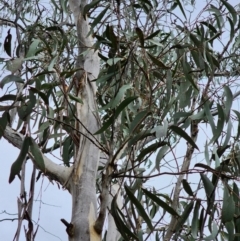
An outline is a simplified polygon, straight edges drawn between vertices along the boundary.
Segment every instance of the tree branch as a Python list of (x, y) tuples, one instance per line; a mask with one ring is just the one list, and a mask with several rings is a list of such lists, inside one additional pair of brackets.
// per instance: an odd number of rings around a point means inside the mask
[[(45, 170), (41, 170), (42, 172), (52, 180), (54, 180), (62, 184), (62, 185), (65, 183), (69, 176), (72, 170), (72, 168), (63, 167), (57, 164), (52, 161), (46, 156), (42, 154), (44, 161), (45, 166)], [(11, 127), (7, 126), (5, 130), (3, 135), (6, 140), (7, 140), (13, 145), (19, 149), (21, 149), (23, 144), (24, 136), (21, 134), (13, 130)], [(29, 155), (34, 163), (35, 163), (35, 161), (30, 151), (29, 154)], [(68, 190), (71, 188), (67, 187)]]

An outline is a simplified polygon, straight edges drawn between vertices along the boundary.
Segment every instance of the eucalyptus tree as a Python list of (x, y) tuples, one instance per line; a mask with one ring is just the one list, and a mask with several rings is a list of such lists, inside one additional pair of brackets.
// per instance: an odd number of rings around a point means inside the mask
[[(239, 240), (239, 217), (240, 213), (238, 179), (240, 168), (240, 160), (238, 142), (240, 132), (238, 104), (239, 86), (239, 5), (223, 0), (195, 2), (176, 0), (170, 1), (150, 0), (128, 1), (113, 1), (97, 0), (90, 2), (83, 0), (21, 1), (13, 0), (9, 2), (2, 1), (0, 21), (1, 25), (3, 48), (8, 56), (0, 58), (6, 74), (1, 78), (1, 88), (5, 91), (1, 98), (0, 136), (20, 150), (19, 156), (13, 163), (10, 171), (9, 182), (21, 180), (20, 203), (17, 232), (14, 239), (19, 240), (23, 219), (27, 220), (29, 225), (25, 232), (26, 240), (35, 240), (37, 233), (32, 218), (35, 178), (47, 178), (68, 190), (72, 198), (72, 220), (63, 220), (70, 241), (105, 240), (214, 240), (220, 237), (224, 240)], [(31, 158), (34, 168), (31, 183), (31, 191), (28, 195), (24, 188), (25, 162)], [(61, 157), (63, 165), (58, 165), (46, 154), (55, 151)], [(14, 88), (12, 84), (16, 84), (16, 91), (8, 92)]]

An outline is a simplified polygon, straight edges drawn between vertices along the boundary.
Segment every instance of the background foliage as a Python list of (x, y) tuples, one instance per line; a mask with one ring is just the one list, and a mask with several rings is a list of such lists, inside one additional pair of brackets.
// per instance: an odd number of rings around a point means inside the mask
[[(96, 134), (92, 133), (91, 141), (99, 147), (105, 156), (111, 156), (111, 163), (115, 169), (111, 182), (119, 184), (122, 188), (124, 204), (123, 209), (117, 208), (116, 199), (112, 202), (111, 211), (123, 240), (163, 240), (168, 234), (168, 227), (173, 222), (172, 230), (175, 239), (188, 240), (216, 240), (239, 240), (239, 185), (240, 157), (239, 153), (240, 115), (238, 103), (239, 89), (239, 30), (240, 26), (239, 7), (234, 1), (219, 0), (204, 2), (174, 0), (174, 1), (147, 0), (131, 1), (104, 1), (96, 0), (88, 4), (83, 10), (83, 15), (89, 18), (91, 29), (89, 33), (94, 37), (94, 48), (98, 53), (101, 60), (101, 71), (99, 77), (95, 79), (97, 86), (97, 99), (101, 127)], [(32, 148), (34, 157), (39, 157), (39, 149), (45, 154), (57, 149), (64, 166), (71, 166), (73, 161), (74, 145), (77, 141), (76, 126), (79, 121), (75, 114), (75, 103), (87, 101), (77, 98), (73, 87), (74, 75), (77, 70), (75, 66), (77, 39), (74, 25), (67, 1), (51, 1), (46, 3), (39, 1), (26, 1), (24, 6), (19, 2), (2, 2), (1, 9), (2, 46), (8, 56), (0, 59), (4, 70), (0, 85), (4, 93), (0, 98), (2, 115), (0, 119), (0, 137), (11, 118), (9, 113), (16, 108), (16, 120), (12, 125), (23, 134), (28, 134), (20, 154), (11, 169), (9, 183), (19, 174), (28, 148)], [(95, 137), (97, 133), (102, 137), (99, 143)], [(37, 158), (39, 165), (43, 165), (41, 158)], [(81, 55), (86, 55), (88, 49), (84, 49)], [(12, 92), (13, 86), (17, 85), (17, 90)], [(105, 167), (99, 166), (99, 174)], [(100, 184), (97, 191), (101, 192)], [(101, 180), (101, 174), (97, 177)]]

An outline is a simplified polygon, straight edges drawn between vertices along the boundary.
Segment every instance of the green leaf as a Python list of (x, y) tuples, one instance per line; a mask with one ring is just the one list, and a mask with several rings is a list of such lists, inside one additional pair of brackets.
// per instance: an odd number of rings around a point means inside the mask
[(215, 27), (211, 24), (209, 22), (201, 21), (200, 23), (206, 26), (215, 34), (217, 33), (217, 31)]
[(71, 154), (73, 150), (73, 146), (70, 144), (72, 144), (72, 140), (70, 136), (68, 136), (64, 142), (63, 145), (63, 150), (62, 154), (63, 162), (65, 165), (69, 167), (69, 165), (70, 167), (69, 162), (72, 156)]
[(194, 205), (194, 201), (191, 201), (185, 208), (183, 212), (178, 220), (178, 222), (177, 223), (174, 231), (177, 232), (181, 229), (184, 224), (189, 217), (190, 214), (192, 210)]
[(228, 122), (230, 114), (233, 101), (233, 95), (231, 89), (227, 86), (225, 84), (224, 89), (224, 93), (226, 97), (226, 99), (224, 103), (225, 109), (226, 119), (226, 123)]
[(70, 99), (77, 102), (81, 104), (83, 104), (83, 102), (80, 98), (73, 95), (69, 93), (68, 95)]
[(39, 128), (38, 132), (42, 132), (52, 124), (48, 121), (47, 121), (43, 123), (42, 122)]
[(54, 68), (54, 66), (58, 58), (58, 55), (56, 55), (56, 56), (52, 58), (48, 66), (48, 71), (52, 71)]
[(115, 65), (117, 63), (123, 59), (121, 58), (111, 58), (107, 60), (107, 64), (111, 66)]
[(37, 48), (39, 44), (40, 42), (41, 44), (41, 40), (39, 39), (33, 39), (33, 41), (30, 46), (28, 51), (26, 57), (27, 58), (35, 56), (36, 52), (39, 50)]
[(228, 187), (226, 184), (224, 187), (223, 203), (222, 210), (222, 222), (224, 223), (232, 221), (234, 217), (235, 209), (235, 203), (233, 199), (233, 195), (229, 193)]
[(167, 91), (166, 96), (166, 103), (169, 103), (170, 97), (171, 99), (172, 89), (172, 83), (173, 79), (172, 78), (172, 74), (171, 70), (169, 70), (167, 71), (166, 82), (166, 87)]
[(127, 226), (122, 220), (119, 214), (120, 213), (121, 215), (121, 212), (119, 208), (118, 209), (117, 200), (117, 195), (115, 195), (112, 201), (111, 206), (111, 213), (114, 219), (116, 226), (118, 230), (121, 234), (122, 236), (125, 240), (129, 240), (129, 239), (128, 235), (134, 239), (132, 240), (138, 240), (138, 237), (133, 233), (130, 230)]
[(5, 94), (7, 95), (2, 95), (4, 96), (0, 97), (0, 102), (3, 101), (15, 101), (17, 96), (12, 94)]
[(158, 205), (163, 208), (163, 210), (174, 216), (177, 216), (178, 218), (179, 215), (176, 211), (165, 202), (163, 201), (154, 194), (147, 190), (142, 188), (142, 189), (146, 196), (147, 196)]
[(110, 5), (106, 6), (104, 10), (97, 16), (91, 24), (91, 29), (94, 29), (95, 26), (100, 23), (100, 22), (104, 16), (107, 11), (108, 11), (109, 7), (109, 6)]
[(237, 130), (238, 130), (236, 135), (236, 139), (238, 139), (240, 136), (240, 112), (239, 112), (235, 110), (232, 111), (236, 114), (236, 115), (238, 119), (238, 126)]
[(148, 36), (148, 37), (145, 38), (145, 40), (151, 39), (156, 36), (162, 31), (160, 30), (158, 30), (156, 31)]
[(180, 0), (176, 0), (176, 2), (179, 7), (185, 18), (186, 20), (187, 18), (183, 8), (181, 3)]
[(231, 136), (232, 132), (232, 128), (233, 126), (230, 118), (229, 120), (228, 125), (226, 133), (226, 135), (223, 146), (225, 147), (226, 146), (229, 144), (230, 139), (232, 135)]
[(144, 130), (142, 131), (136, 135), (128, 141), (128, 147), (131, 147), (132, 145), (136, 145), (138, 141), (143, 140), (145, 138), (149, 136), (152, 136), (151, 132), (147, 130)]
[(232, 21), (228, 16), (227, 18), (229, 22), (230, 28), (230, 39), (231, 41), (234, 37), (235, 33), (234, 25)]
[[(234, 225), (233, 221), (231, 221), (229, 222), (224, 223), (225, 229), (226, 227), (227, 232), (228, 236), (227, 234), (228, 241), (232, 241), (232, 240), (236, 241), (240, 239), (235, 239), (238, 237), (234, 235)], [(236, 232), (237, 234), (237, 231)]]
[(210, 107), (212, 103), (206, 102), (204, 105), (204, 109), (207, 119), (208, 120), (211, 127), (213, 134), (216, 128), (214, 122), (213, 117), (210, 110)]
[(221, 134), (223, 130), (224, 125), (225, 117), (223, 109), (221, 105), (217, 104), (218, 114), (218, 120), (217, 127), (214, 131), (213, 129), (213, 135), (214, 135), (209, 144), (214, 143), (216, 141), (217, 141)]
[(128, 188), (125, 184), (125, 190), (127, 195), (131, 201), (137, 209), (139, 214), (144, 220), (148, 226), (150, 230), (153, 230), (153, 228), (151, 220), (150, 221), (149, 217), (145, 211), (144, 207), (141, 204), (131, 191), (130, 192), (129, 186)]
[(151, 153), (155, 151), (160, 147), (166, 144), (166, 142), (157, 142), (153, 144), (152, 144), (145, 148), (141, 150), (140, 154), (138, 155), (137, 160), (142, 160), (146, 155)]
[(166, 65), (156, 58), (149, 53), (147, 53), (150, 58), (154, 64), (158, 66), (159, 68), (164, 69), (170, 69), (171, 67), (166, 66)]
[(158, 171), (159, 173), (160, 171), (160, 163), (165, 154), (169, 149), (170, 147), (167, 145), (166, 145), (162, 147), (159, 151), (156, 157), (156, 160), (155, 167)]
[(144, 35), (141, 29), (137, 27), (136, 29), (135, 29), (138, 36), (140, 42), (140, 46), (143, 47), (144, 47)]
[(108, 104), (101, 108), (100, 111), (103, 110), (110, 109), (108, 108), (112, 109), (116, 107), (120, 102), (124, 96), (124, 95), (126, 91), (127, 90), (133, 87), (129, 84), (127, 85), (123, 85), (119, 90), (115, 98), (111, 100)]
[(12, 164), (9, 179), (9, 183), (10, 183), (14, 180), (15, 176), (19, 174), (21, 170), (22, 164), (26, 158), (31, 140), (30, 137), (26, 136), (23, 142), (20, 153), (16, 161)]
[[(235, 204), (235, 214), (237, 217), (240, 213), (240, 203), (239, 194), (239, 190), (238, 186), (234, 181), (233, 184), (233, 197)], [(240, 229), (240, 226), (239, 227)]]
[(206, 140), (204, 155), (205, 155), (205, 159), (208, 166), (210, 166), (210, 158), (209, 157), (208, 144)]
[(229, 12), (232, 16), (233, 24), (235, 25), (237, 23), (238, 15), (234, 7), (227, 2), (228, 1), (222, 0), (221, 1), (225, 6), (228, 10)]
[(214, 187), (212, 183), (205, 174), (200, 173), (200, 174), (203, 184), (207, 197), (210, 198), (212, 196), (214, 189)]
[(11, 57), (11, 50), (12, 36), (10, 32), (11, 28), (10, 30), (9, 28), (8, 33), (4, 41), (4, 49), (7, 54)]
[(4, 77), (0, 83), (0, 88), (3, 88), (5, 84), (12, 82), (24, 83), (24, 80), (19, 77), (20, 76), (12, 75), (8, 75)]
[(83, 11), (83, 15), (86, 21), (86, 16), (90, 9), (91, 9), (97, 6), (97, 4), (102, 0), (94, 0), (96, 1), (91, 1), (90, 3), (85, 5)]
[(192, 73), (191, 75), (192, 70), (191, 67), (187, 61), (187, 58), (183, 57), (181, 62), (182, 64), (184, 74), (186, 78), (196, 90), (198, 90), (198, 86), (196, 85), (195, 81), (192, 77)]
[(199, 150), (198, 146), (196, 144), (188, 134), (181, 128), (177, 126), (173, 125), (168, 128), (170, 129), (175, 133), (186, 140), (189, 144), (190, 144), (195, 148), (198, 150)]
[(9, 115), (8, 112), (4, 112), (2, 116), (0, 118), (0, 140), (3, 135), (5, 130), (8, 123), (9, 118), (8, 115)]
[(116, 73), (112, 73), (108, 74), (100, 76), (96, 79), (96, 83), (99, 84), (103, 82), (103, 83), (106, 82), (111, 79), (111, 76), (112, 78), (115, 74)]
[(194, 194), (189, 184), (186, 179), (183, 179), (182, 182), (183, 187), (187, 194), (191, 196), (194, 196)]
[(42, 153), (39, 148), (35, 141), (30, 137), (30, 151), (34, 159), (34, 162), (41, 171), (45, 172), (45, 166), (43, 157)]
[(103, 125), (94, 135), (95, 135), (99, 134), (103, 132), (109, 127), (122, 111), (123, 109), (133, 101), (139, 97), (133, 96), (133, 97), (129, 97), (124, 100), (117, 108), (115, 112)]
[(138, 127), (146, 118), (147, 116), (151, 114), (152, 113), (148, 111), (150, 110), (145, 110), (137, 114), (133, 121), (131, 123), (129, 129), (129, 133), (133, 133)]
[(17, 107), (17, 111), (20, 119), (24, 121), (26, 120), (28, 116), (32, 113), (34, 106), (35, 108), (36, 101), (36, 97), (33, 92), (33, 91), (30, 90), (29, 93), (29, 101), (25, 103), (23, 103), (25, 104), (19, 107)]
[(201, 203), (201, 200), (197, 199), (196, 203), (195, 204), (193, 215), (191, 229), (193, 238), (196, 239), (197, 239), (197, 237), (198, 231), (200, 227), (199, 222), (199, 211)]

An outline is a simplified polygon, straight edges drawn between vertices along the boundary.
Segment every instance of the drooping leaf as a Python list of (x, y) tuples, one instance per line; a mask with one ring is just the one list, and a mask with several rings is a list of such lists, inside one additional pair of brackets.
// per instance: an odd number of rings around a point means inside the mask
[(199, 211), (201, 203), (202, 202), (198, 199), (195, 204), (193, 215), (191, 229), (192, 231), (192, 235), (195, 240), (197, 237), (198, 231), (200, 227), (199, 218)]
[(70, 99), (77, 102), (81, 104), (83, 104), (83, 102), (80, 98), (69, 93), (68, 95)]
[(227, 132), (226, 130), (226, 135), (223, 146), (226, 147), (227, 147), (231, 137), (232, 137), (232, 129), (233, 125), (232, 124), (231, 119), (229, 119), (228, 123)]
[(133, 144), (134, 146), (138, 141), (142, 140), (147, 137), (150, 136), (152, 136), (151, 132), (148, 130), (144, 130), (142, 131), (136, 135), (134, 135), (134, 137), (129, 140), (128, 145), (130, 148)]
[(148, 36), (148, 37), (145, 38), (145, 40), (151, 39), (156, 36), (162, 31), (160, 30), (158, 30), (156, 31)]
[(140, 45), (142, 47), (144, 47), (144, 35), (141, 29), (137, 27), (136, 29), (135, 29), (139, 39)]
[(43, 123), (42, 122), (39, 128), (38, 132), (42, 132), (52, 124), (48, 121), (47, 121)]
[(63, 162), (65, 165), (69, 167), (69, 165), (70, 167), (69, 162), (72, 156), (71, 154), (73, 150), (73, 146), (72, 145), (71, 146), (72, 142), (70, 135), (69, 137), (67, 137), (63, 144), (63, 153), (62, 151)]
[(186, 20), (187, 18), (183, 8), (181, 3), (180, 0), (176, 0), (176, 2), (180, 9), (182, 13), (185, 18)]
[(142, 216), (142, 217), (148, 226), (149, 229), (152, 230), (153, 230), (152, 222), (151, 221), (144, 208), (140, 202), (134, 195), (129, 188), (125, 184), (125, 190), (127, 195), (130, 200), (134, 205), (138, 211), (139, 215)]
[(45, 172), (45, 166), (43, 156), (41, 151), (36, 143), (32, 137), (30, 137), (30, 142), (29, 140), (30, 144), (29, 149), (34, 159), (34, 163), (38, 166), (41, 171)]
[(123, 110), (123, 109), (133, 101), (139, 97), (133, 96), (131, 97), (129, 97), (122, 101), (122, 103), (117, 107), (115, 112), (103, 125), (95, 134), (95, 135), (99, 134), (103, 132), (113, 123), (114, 119), (118, 117), (118, 116)]
[(92, 29), (98, 24), (99, 24), (102, 19), (108, 10), (109, 9), (109, 5), (107, 6), (106, 6), (104, 10), (97, 16), (91, 24), (91, 29)]
[(232, 16), (232, 18), (234, 26), (235, 26), (235, 25), (237, 22), (238, 14), (234, 7), (228, 2), (225, 0), (221, 0), (221, 1), (225, 6), (229, 12)]
[(208, 198), (211, 198), (212, 195), (214, 190), (214, 187), (212, 183), (209, 179), (205, 174), (200, 173), (200, 174), (203, 184), (206, 194)]
[(35, 107), (36, 101), (36, 97), (33, 92), (33, 91), (30, 90), (29, 92), (29, 96), (28, 96), (29, 98), (28, 102), (24, 103), (22, 106), (18, 107), (17, 106), (17, 110), (19, 117), (20, 118), (24, 121), (26, 120), (29, 115), (31, 115), (32, 112), (34, 107)]
[(226, 97), (226, 100), (224, 105), (225, 107), (226, 120), (224, 121), (228, 122), (229, 118), (232, 105), (233, 101), (233, 95), (231, 89), (227, 86), (225, 84), (224, 89), (224, 93)]
[(5, 76), (0, 83), (0, 88), (3, 88), (5, 84), (12, 82), (24, 83), (24, 80), (19, 77), (20, 76), (14, 75), (7, 75), (9, 76)]
[(4, 49), (7, 54), (11, 57), (11, 44), (12, 36), (10, 32), (11, 28), (10, 30), (9, 28), (8, 33), (5, 39), (4, 44)]
[(217, 141), (221, 134), (223, 130), (225, 118), (224, 111), (221, 105), (219, 104), (217, 105), (218, 113), (218, 119), (217, 128), (213, 130), (213, 136), (209, 144), (214, 143), (216, 141)]
[(159, 151), (156, 157), (156, 159), (155, 166), (159, 173), (160, 171), (160, 163), (165, 154), (169, 149), (170, 147), (167, 145), (166, 145), (162, 147)]
[(39, 43), (41, 43), (41, 40), (39, 39), (33, 39), (33, 40), (30, 46), (26, 55), (26, 59), (27, 58), (35, 56), (36, 52), (38, 51), (37, 47), (38, 47)]
[(8, 118), (9, 113), (8, 112), (4, 112), (2, 116), (0, 118), (0, 140), (3, 135), (9, 120), (9, 116)]
[(86, 16), (90, 9), (95, 8), (93, 7), (97, 6), (97, 4), (102, 0), (94, 0), (96, 1), (91, 1), (90, 3), (85, 5), (83, 11), (83, 15), (86, 21)]
[(137, 114), (133, 121), (131, 123), (129, 129), (129, 133), (133, 133), (138, 127), (145, 119), (147, 116), (151, 114), (152, 113), (148, 111), (150, 110), (145, 110)]
[(212, 32), (216, 34), (217, 32), (216, 28), (211, 24), (209, 22), (201, 21), (200, 23), (208, 27)]
[(178, 220), (174, 231), (176, 232), (180, 231), (178, 230), (181, 229), (184, 224), (189, 217), (190, 214), (192, 210), (194, 205), (194, 201), (192, 201), (188, 204), (187, 204), (183, 212)]
[(143, 149), (141, 151), (137, 158), (137, 160), (141, 160), (149, 154), (155, 151), (160, 147), (166, 145), (166, 142), (158, 142), (154, 143)]
[(165, 202), (163, 201), (155, 195), (154, 194), (147, 190), (142, 188), (142, 189), (146, 196), (147, 196), (158, 205), (163, 208), (163, 210), (174, 216), (178, 217), (179, 215), (174, 209)]
[(4, 96), (0, 97), (0, 102), (3, 101), (15, 101), (17, 96), (12, 94), (5, 94), (7, 95), (2, 95)]
[(14, 180), (15, 176), (19, 174), (21, 170), (22, 166), (22, 164), (26, 158), (26, 154), (27, 155), (31, 140), (30, 137), (26, 136), (24, 140), (22, 145), (21, 150), (18, 157), (16, 161), (12, 164), (9, 179), (9, 183), (10, 183)]
[(199, 150), (198, 146), (196, 144), (190, 136), (181, 128), (177, 126), (173, 125), (168, 128), (170, 129), (175, 133), (186, 140), (189, 144), (190, 144), (195, 148), (198, 150)]
[(155, 57), (149, 53), (148, 54), (148, 55), (154, 64), (156, 64), (159, 68), (164, 69), (169, 69), (172, 67), (167, 66)]
[(240, 136), (240, 112), (236, 110), (233, 110), (233, 111), (236, 115), (238, 119), (238, 125), (236, 137), (237, 140)]
[(124, 96), (124, 95), (126, 91), (127, 90), (133, 87), (129, 84), (127, 85), (123, 85), (119, 90), (115, 98), (111, 100), (108, 104), (101, 108), (100, 110), (105, 110), (109, 108), (111, 109), (116, 107), (120, 102)]
[(133, 233), (131, 231), (128, 227), (122, 220), (122, 219), (119, 214), (120, 213), (121, 215), (121, 211), (118, 207), (117, 202), (117, 195), (115, 195), (112, 201), (111, 206), (111, 213), (114, 219), (116, 226), (118, 230), (121, 234), (122, 236), (125, 240), (129, 240), (129, 239), (128, 235), (134, 239), (132, 240), (138, 240), (137, 236)]
[(185, 191), (186, 191), (188, 195), (193, 196), (194, 196), (194, 194), (189, 184), (186, 179), (183, 179), (182, 182), (183, 187)]
[(228, 187), (226, 184), (224, 187), (223, 203), (222, 210), (222, 222), (224, 223), (231, 222), (233, 220), (235, 211), (235, 205), (233, 197), (233, 195), (229, 193)]
[[(238, 238), (235, 234), (234, 236), (234, 225), (233, 221), (229, 221), (229, 222), (224, 223), (224, 225), (227, 231), (227, 235), (228, 241), (233, 241), (231, 240), (238, 241), (239, 241), (239, 235)], [(236, 229), (236, 234), (238, 233)], [(235, 239), (236, 238), (238, 239)]]

